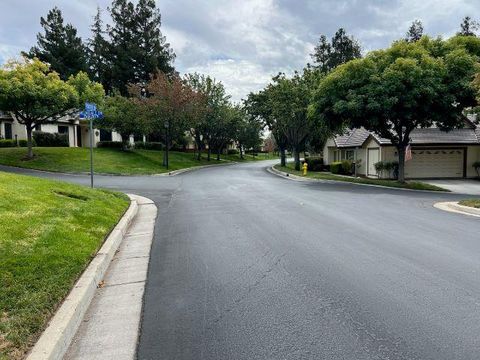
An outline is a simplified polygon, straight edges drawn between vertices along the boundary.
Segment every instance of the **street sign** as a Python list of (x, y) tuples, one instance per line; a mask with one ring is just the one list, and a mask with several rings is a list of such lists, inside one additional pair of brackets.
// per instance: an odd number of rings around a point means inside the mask
[(80, 119), (89, 119), (90, 137), (90, 167), (91, 187), (94, 188), (93, 173), (93, 143), (94, 139), (93, 128), (93, 120), (96, 119), (103, 118), (103, 113), (97, 110), (96, 104), (85, 102), (85, 110), (81, 111), (79, 115)]

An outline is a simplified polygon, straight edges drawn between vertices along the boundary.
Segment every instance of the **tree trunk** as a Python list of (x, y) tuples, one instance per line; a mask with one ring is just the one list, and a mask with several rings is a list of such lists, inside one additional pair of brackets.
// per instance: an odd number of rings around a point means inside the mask
[(284, 167), (286, 166), (286, 157), (285, 148), (281, 147), (283, 148), (280, 148), (280, 154), (281, 162), (281, 166)]
[(207, 160), (208, 161), (212, 160), (211, 159), (211, 147), (212, 146), (208, 145)]
[(241, 159), (243, 160), (244, 159), (243, 154), (243, 146), (240, 144), (239, 146), (240, 158)]
[(33, 157), (33, 150), (32, 131), (32, 124), (28, 124), (27, 126), (26, 124), (27, 138), (27, 146), (28, 148), (27, 153), (27, 157), (28, 159), (32, 159)]
[(300, 152), (296, 150), (294, 150), (294, 156), (295, 166), (295, 170), (300, 171), (301, 166), (300, 165)]
[(405, 148), (407, 148), (403, 145), (398, 145), (397, 148), (398, 153), (399, 157), (398, 172), (398, 181), (402, 183), (406, 182), (405, 181)]
[(221, 148), (217, 149), (217, 161), (220, 161), (220, 156), (221, 150), (219, 149)]

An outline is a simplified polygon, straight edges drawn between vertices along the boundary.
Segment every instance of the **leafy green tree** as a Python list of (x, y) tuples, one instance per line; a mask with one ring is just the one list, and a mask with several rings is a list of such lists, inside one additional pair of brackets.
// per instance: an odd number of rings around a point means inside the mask
[(424, 30), (422, 22), (419, 20), (414, 20), (411, 25), (407, 33), (406, 34), (405, 41), (410, 42), (415, 42), (419, 40), (420, 40), (423, 35)]
[(189, 127), (200, 151), (203, 142), (207, 145), (207, 160), (210, 161), (212, 148), (214, 147), (216, 126), (220, 123), (223, 115), (224, 107), (228, 105), (230, 97), (226, 92), (223, 84), (208, 76), (195, 73), (186, 76), (185, 81), (203, 100), (203, 109), (198, 111), (199, 117), (189, 124)]
[(245, 108), (248, 115), (252, 120), (261, 123), (264, 127), (266, 126), (270, 131), (274, 138), (279, 150), (281, 162), (281, 166), (286, 166), (286, 152), (288, 145), (288, 140), (283, 129), (284, 125), (281, 119), (275, 118), (271, 107), (270, 100), (274, 88), (272, 84), (257, 93), (250, 93), (244, 103)]
[(85, 101), (98, 101), (103, 95), (103, 88), (98, 84), (86, 80), (86, 74), (80, 73), (75, 76), (71, 76), (68, 82), (63, 81), (56, 72), (51, 72), (48, 65), (36, 59), (29, 61), (8, 63), (0, 71), (0, 110), (12, 112), (20, 123), (25, 125), (27, 134), (28, 149), (27, 158), (33, 158), (32, 143), (32, 132), (35, 126), (53, 122), (64, 116), (76, 113)]
[(88, 71), (91, 78), (95, 81), (101, 83), (106, 91), (109, 92), (112, 90), (110, 68), (111, 68), (108, 56), (109, 48), (109, 43), (105, 36), (105, 32), (103, 26), (103, 22), (101, 18), (101, 11), (99, 7), (97, 9), (97, 13), (94, 18), (94, 22), (91, 28), (92, 36), (88, 41), (87, 53), (88, 53)]
[(326, 73), (330, 71), (338, 66), (351, 60), (356, 59), (361, 57), (361, 48), (359, 43), (352, 36), (348, 36), (344, 28), (339, 28), (329, 43), (325, 35), (321, 35), (318, 43), (314, 50), (314, 52), (311, 56), (315, 65), (321, 72)]
[(326, 123), (331, 130), (340, 131), (346, 126), (353, 127), (363, 127), (381, 137), (389, 140), (397, 149), (399, 160), (399, 181), (404, 181), (405, 150), (410, 142), (410, 134), (416, 128), (427, 128), (435, 125), (444, 130), (448, 130), (462, 125), (462, 113), (465, 108), (475, 105), (475, 90), (472, 85), (472, 79), (477, 69), (477, 57), (470, 53), (465, 46), (458, 45), (458, 40), (432, 40), (424, 36), (420, 41), (413, 43), (402, 41), (396, 42), (388, 49), (371, 52), (365, 59), (351, 61), (338, 68), (321, 81), (316, 92), (309, 112), (311, 119), (320, 119)]
[(135, 99), (124, 97), (118, 94), (114, 94), (116, 95), (107, 97), (102, 108), (104, 115), (103, 119), (99, 120), (98, 126), (118, 133), (122, 136), (123, 151), (128, 150), (129, 146), (129, 141), (130, 135), (138, 134), (142, 134), (145, 129), (145, 124), (142, 120), (144, 119), (139, 114), (139, 106)]
[(66, 80), (71, 75), (77, 74), (78, 72), (87, 70), (86, 50), (81, 38), (77, 36), (77, 30), (70, 24), (64, 25), (64, 21), (61, 11), (55, 6), (47, 15), (46, 19), (42, 17), (40, 22), (44, 32), (37, 35), (37, 46), (31, 48), (30, 52), (24, 55), (32, 59), (36, 57), (41, 61), (49, 63), (52, 69), (60, 75), (61, 79)]
[(244, 108), (236, 108), (238, 118), (237, 127), (236, 131), (237, 131), (236, 139), (240, 153), (240, 157), (243, 159), (245, 150), (251, 150), (255, 151), (261, 146), (262, 140), (261, 136), (264, 126), (259, 118), (254, 117), (250, 116), (246, 113)]
[(476, 35), (475, 31), (478, 30), (478, 23), (471, 18), (470, 16), (465, 16), (460, 26), (460, 30), (457, 34), (457, 35), (464, 36), (476, 36)]

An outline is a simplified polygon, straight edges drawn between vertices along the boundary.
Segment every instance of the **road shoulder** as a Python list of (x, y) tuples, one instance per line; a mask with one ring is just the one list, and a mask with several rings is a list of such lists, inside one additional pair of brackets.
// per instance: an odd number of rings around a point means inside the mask
[(472, 207), (460, 205), (458, 202), (441, 202), (434, 204), (434, 207), (441, 210), (449, 212), (461, 214), (469, 216), (478, 217), (480, 218), (480, 209), (477, 209)]

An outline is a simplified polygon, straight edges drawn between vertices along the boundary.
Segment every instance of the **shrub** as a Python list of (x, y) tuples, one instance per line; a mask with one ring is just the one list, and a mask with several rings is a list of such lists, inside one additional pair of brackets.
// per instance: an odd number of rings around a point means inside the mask
[(306, 162), (308, 166), (308, 170), (311, 171), (317, 172), (318, 171), (322, 171), (324, 170), (324, 166), (323, 159), (321, 158), (308, 158), (304, 160)]
[(236, 149), (228, 149), (227, 152), (228, 155), (235, 155), (239, 154), (239, 151)]
[(477, 162), (474, 162), (472, 166), (475, 170), (477, 172), (477, 176), (480, 177), (480, 161), (475, 161)]
[(376, 170), (379, 177), (394, 178), (398, 178), (398, 162), (396, 161), (388, 162), (390, 161), (380, 161), (376, 163), (375, 162), (374, 166)]
[(336, 174), (341, 174), (342, 170), (342, 162), (334, 162), (330, 164), (330, 169), (331, 173)]
[(100, 148), (118, 148), (122, 149), (123, 147), (123, 143), (120, 141), (101, 141), (97, 143), (97, 147)]
[(0, 140), (0, 148), (13, 147), (17, 146), (14, 140), (7, 139), (3, 139), (5, 140)]
[[(28, 145), (28, 144), (27, 140), (22, 139), (18, 141), (19, 148), (20, 147), (27, 147)], [(33, 146), (36, 146), (35, 142), (33, 140)]]
[(156, 150), (164, 150), (164, 144), (160, 142), (135, 142), (135, 148), (137, 149)]
[(354, 171), (352, 171), (353, 169), (353, 162), (349, 160), (344, 160), (340, 163), (342, 164), (341, 169), (343, 174), (347, 175), (351, 175)]
[(38, 131), (33, 131), (33, 139), (35, 142), (36, 146), (43, 147), (69, 147), (69, 142), (68, 135), (66, 134), (53, 133), (49, 133)]

